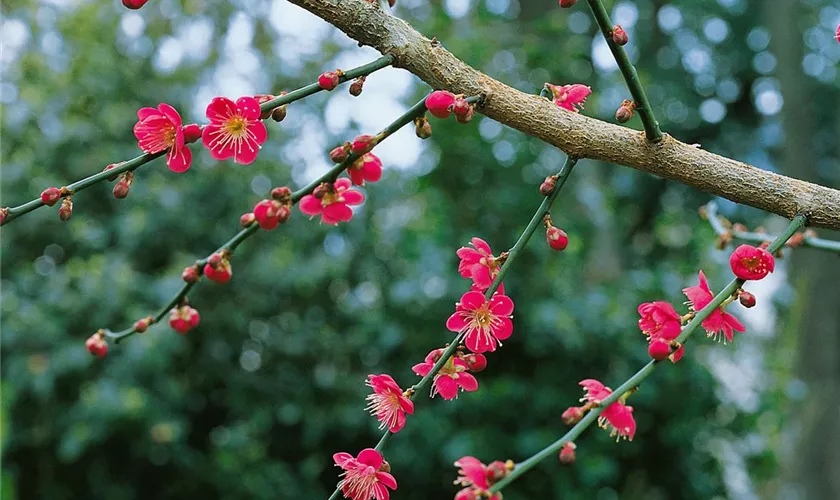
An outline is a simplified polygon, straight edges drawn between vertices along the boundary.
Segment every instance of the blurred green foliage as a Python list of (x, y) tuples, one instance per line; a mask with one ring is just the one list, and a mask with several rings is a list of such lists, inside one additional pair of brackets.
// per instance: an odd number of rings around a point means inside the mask
[[(213, 250), (238, 229), (238, 217), (277, 185), (298, 185), (314, 176), (309, 160), (359, 132), (374, 132), (358, 110), (370, 110), (379, 129), (401, 111), (387, 102), (408, 106), (429, 89), (392, 68), (370, 77), (357, 107), (329, 104), (343, 89), (290, 105), (287, 121), (269, 126), (269, 142), (251, 167), (215, 162), (196, 146), (192, 170), (176, 176), (160, 160), (140, 169), (127, 200), (114, 200), (105, 184), (77, 195), (73, 219), (61, 224), (53, 209), (43, 208), (2, 229), (2, 400), (3, 498), (326, 498), (338, 478), (331, 453), (371, 447), (379, 437), (374, 420), (363, 411), (367, 373), (390, 373), (405, 387), (415, 382), (410, 367), (452, 337), (443, 324), (468, 283), (458, 276), (455, 249), (480, 235), (498, 252), (510, 247), (540, 202), (537, 185), (560, 168), (564, 155), (551, 147), (479, 116), (469, 126), (433, 119), (434, 135), (415, 158), (397, 147), (382, 181), (367, 189), (368, 200), (353, 222), (333, 229), (296, 214), (286, 226), (251, 239), (236, 252), (231, 284), (202, 283), (189, 298), (202, 314), (201, 326), (183, 338), (162, 324), (117, 346), (101, 361), (85, 352), (83, 340), (101, 326), (119, 329), (156, 310), (179, 288), (182, 268)], [(695, 214), (707, 195), (630, 170), (583, 161), (559, 199), (552, 218), (572, 239), (566, 252), (555, 254), (537, 237), (504, 283), (516, 306), (514, 334), (479, 376), (480, 390), (451, 402), (418, 398), (416, 414), (385, 450), (400, 485), (395, 499), (451, 498), (455, 459), (467, 454), (488, 460), (526, 458), (564, 433), (559, 413), (579, 399), (578, 380), (595, 377), (614, 387), (648, 359), (636, 323), (639, 302), (662, 299), (682, 303), (681, 291), (705, 268), (715, 288), (726, 283), (725, 253), (712, 250), (713, 233)], [(250, 88), (253, 93), (294, 88), (349, 59), (360, 63), (376, 57), (310, 15), (281, 1), (241, 0), (212, 4), (194, 1), (154, 0), (136, 13), (116, 3), (9, 0), (3, 4), (2, 205), (9, 206), (138, 154), (131, 130), (136, 109), (166, 101), (197, 122), (210, 98), (230, 88)], [(547, 461), (505, 492), (505, 498), (750, 498), (779, 490), (779, 453), (792, 345), (764, 360), (760, 341), (737, 355), (759, 359), (757, 374), (715, 370), (715, 363), (739, 364), (734, 349), (697, 338), (678, 368), (663, 367), (631, 399), (639, 425), (635, 441), (616, 443), (594, 428), (579, 441), (575, 467)], [(778, 87), (759, 1), (640, 0), (607, 4), (631, 35), (630, 49), (664, 131), (687, 142), (770, 169), (781, 142)], [(584, 113), (608, 120), (627, 93), (619, 74), (599, 66), (604, 50), (584, 2), (567, 12), (553, 2), (401, 0), (396, 13), (473, 65), (516, 88), (537, 92), (543, 83), (586, 83), (595, 89)], [(802, 66), (836, 103), (838, 50), (830, 45), (830, 1), (810, 0), (801, 13), (811, 37), (826, 32)], [(839, 135), (829, 109), (814, 112), (825, 142)], [(752, 225), (765, 222), (762, 214), (725, 204), (725, 212)], [(773, 296), (781, 314), (793, 298), (783, 290)], [(392, 140), (417, 146), (411, 130)], [(749, 377), (744, 386), (727, 384), (726, 376)], [(746, 403), (731, 394), (759, 393)], [(822, 163), (837, 178), (836, 160)]]

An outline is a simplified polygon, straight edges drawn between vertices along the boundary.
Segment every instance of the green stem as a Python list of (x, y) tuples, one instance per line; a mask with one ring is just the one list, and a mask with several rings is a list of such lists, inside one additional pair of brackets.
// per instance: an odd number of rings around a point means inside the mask
[[(358, 156), (352, 154), (344, 162), (337, 164), (318, 178), (303, 188), (298, 190), (292, 194), (292, 205), (296, 204), (304, 196), (311, 193), (317, 186), (324, 182), (334, 182), (340, 173), (349, 167)], [(377, 135), (379, 143), (407, 124), (412, 122), (415, 117), (421, 116), (426, 112), (425, 99), (417, 103), (387, 126)], [(186, 283), (174, 297), (158, 311), (150, 325), (155, 324), (162, 320), (170, 310), (182, 301), (197, 283)], [(248, 227), (241, 230), (229, 240), (217, 249), (214, 253), (225, 250), (232, 252), (243, 242), (258, 231), (259, 227), (255, 222)], [(136, 333), (133, 326), (121, 331), (115, 332), (105, 329), (104, 333), (107, 337), (113, 339), (117, 344)], [(209, 256), (195, 262), (200, 276)], [(471, 96), (468, 101), (475, 102), (480, 98)]]
[[(485, 297), (488, 301), (496, 291), (513, 263), (517, 258), (543, 220), (544, 216), (549, 213), (551, 207), (567, 180), (578, 160), (568, 156), (565, 163), (558, 175), (554, 191), (544, 199), (538, 208), (512, 248), (508, 251), (508, 255), (491, 285), (485, 293)], [(426, 391), (427, 387), (433, 380), (438, 371), (443, 367), (461, 344), (466, 332), (459, 334), (446, 348), (427, 375), (409, 389), (409, 399), (413, 399), (415, 395)], [(392, 436), (391, 432), (386, 430), (376, 446), (376, 450), (381, 452)], [(329, 499), (334, 500), (340, 492), (341, 482)]]
[(662, 138), (662, 133), (640, 81), (636, 70), (623, 47), (614, 43), (612, 37), (613, 26), (608, 13), (601, 0), (587, 0), (599, 27), (614, 57), (631, 93), (644, 126), (647, 139), (652, 142), (659, 142)]
[[(490, 488), (489, 492), (497, 492), (531, 469), (544, 459), (559, 452), (562, 447), (576, 438), (594, 422), (605, 408), (616, 401), (627, 392), (635, 388), (652, 373), (659, 362), (655, 361), (650, 361), (631, 377), (616, 389), (595, 408), (590, 410), (588, 414), (563, 436), (536, 454), (519, 464), (504, 478)], [(714, 297), (710, 303), (695, 315), (676, 340), (682, 343), (695, 331), (700, 327), (702, 322), (713, 312), (745, 282), (739, 279), (734, 279), (720, 292)], [(768, 247), (768, 251), (772, 253), (779, 249), (796, 231), (806, 224), (807, 218), (802, 215), (797, 215), (790, 223), (787, 229), (777, 237)]]
[[(718, 218), (718, 208), (716, 202), (712, 201), (706, 205), (707, 217), (710, 224), (718, 235), (729, 233), (733, 238), (753, 243), (761, 243), (772, 240), (775, 236), (761, 233), (734, 231), (730, 229), (726, 229)], [(840, 241), (836, 241), (813, 237), (805, 237), (802, 242), (801, 246), (811, 248), (837, 253), (840, 253)]]
[[(65, 187), (73, 194), (121, 173), (128, 171), (132, 171), (149, 162), (164, 155), (166, 151), (152, 154), (143, 154), (125, 162), (112, 169), (95, 174), (75, 182)], [(285, 105), (312, 95), (322, 90), (316, 82), (277, 97), (260, 105), (263, 112)], [(394, 57), (389, 54), (364, 65), (346, 71), (338, 80), (342, 83), (355, 78), (368, 75), (393, 63)], [(39, 197), (18, 206), (7, 208), (7, 214), (1, 225), (5, 225), (19, 217), (45, 205)]]

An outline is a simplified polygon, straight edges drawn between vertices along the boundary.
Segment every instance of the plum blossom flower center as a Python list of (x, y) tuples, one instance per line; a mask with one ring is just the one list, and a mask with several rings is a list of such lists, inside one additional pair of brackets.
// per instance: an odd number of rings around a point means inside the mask
[(396, 427), (399, 419), (400, 409), (400, 401), (399, 394), (390, 391), (386, 393), (373, 393), (367, 396), (368, 404), (366, 408), (371, 414), (378, 417), (381, 423), (379, 428), (382, 429), (386, 427), (391, 428)]
[(347, 497), (352, 498), (362, 498), (367, 494), (373, 490), (373, 486), (378, 482), (374, 468), (370, 466), (362, 464), (358, 464), (357, 466), (348, 470), (341, 474), (344, 478), (343, 488), (346, 488)]
[(228, 133), (234, 136), (239, 137), (243, 137), (247, 135), (247, 121), (243, 117), (239, 116), (235, 116), (227, 120), (223, 127)]
[(754, 272), (763, 272), (767, 267), (766, 262), (759, 257), (747, 257), (740, 259), (741, 265), (750, 270)]

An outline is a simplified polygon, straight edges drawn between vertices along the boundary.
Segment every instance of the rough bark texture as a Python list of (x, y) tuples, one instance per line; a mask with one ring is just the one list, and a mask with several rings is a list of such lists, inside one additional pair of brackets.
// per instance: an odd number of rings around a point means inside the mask
[(653, 144), (645, 140), (643, 133), (560, 109), (548, 100), (516, 90), (474, 69), (449, 52), (437, 41), (428, 39), (404, 21), (395, 17), (377, 5), (360, 0), (288, 0), (339, 28), (355, 41), (396, 57), (395, 66), (404, 68), (435, 88), (471, 95), (482, 95), (485, 99), (479, 110), (485, 115), (522, 132), (541, 139), (576, 157), (602, 160), (633, 168), (688, 185), (715, 195), (789, 218), (799, 213), (807, 214), (811, 226), (840, 229), (840, 191), (769, 172), (741, 162), (720, 156), (681, 142), (667, 135), (659, 143)]

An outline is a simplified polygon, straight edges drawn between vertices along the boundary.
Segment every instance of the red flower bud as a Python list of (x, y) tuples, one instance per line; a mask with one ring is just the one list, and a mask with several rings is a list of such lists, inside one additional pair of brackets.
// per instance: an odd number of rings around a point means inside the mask
[(196, 124), (190, 124), (183, 127), (184, 139), (186, 144), (194, 143), (200, 139), (202, 135), (202, 130), (200, 126)]
[(278, 201), (283, 202), (290, 201), (291, 197), (291, 191), (288, 187), (284, 186), (273, 188), (270, 194), (271, 198)]
[(741, 289), (739, 296), (739, 301), (741, 305), (747, 308), (753, 308), (756, 304), (756, 297), (751, 293)]
[(116, 183), (112, 191), (115, 198), (119, 199), (123, 199), (127, 197), (129, 193), (130, 189), (130, 183), (124, 179)]
[(432, 129), (430, 124), (428, 120), (425, 115), (419, 118), (415, 118), (414, 122), (415, 126), (415, 133), (418, 138), (422, 139), (426, 139), (432, 136)]
[(648, 351), (649, 355), (652, 359), (656, 360), (661, 361), (665, 359), (670, 355), (671, 349), (669, 343), (663, 340), (654, 340), (649, 344)]
[(108, 351), (108, 345), (104, 338), (104, 336), (101, 332), (97, 332), (87, 339), (85, 343), (85, 347), (91, 354), (96, 356), (100, 358), (104, 357)]
[[(122, 164), (124, 162), (119, 162), (121, 163), (116, 163), (107, 165), (103, 170), (104, 171), (112, 170), (113, 169)], [(111, 182), (117, 179), (118, 175), (118, 174), (113, 175), (107, 178), (108, 181)]]
[(569, 465), (574, 463), (576, 459), (575, 448), (576, 450), (576, 445), (572, 442), (568, 442), (564, 444), (559, 453), (559, 459), (562, 464)]
[(313, 191), (313, 196), (317, 199), (322, 199), (329, 193), (332, 188), (332, 185), (328, 183), (322, 183), (316, 187)]
[(240, 223), (241, 227), (246, 228), (248, 227), (255, 222), (256, 219), (254, 213), (249, 212), (244, 214), (240, 217)]
[(282, 205), (277, 208), (277, 213), (276, 217), (279, 223), (285, 223), (289, 219), (291, 214), (291, 210), (289, 205)]
[(371, 151), (376, 144), (378, 143), (378, 139), (376, 137), (369, 135), (358, 135), (354, 140), (351, 146), (351, 150), (354, 155), (360, 156)]
[(349, 93), (353, 96), (358, 96), (362, 93), (365, 80), (366, 76), (361, 76), (353, 81), (349, 87)]
[(473, 118), (475, 114), (474, 107), (468, 105), (467, 110), (464, 114), (460, 114), (456, 113), (456, 120), (460, 123), (464, 124), (470, 122)]
[(224, 257), (221, 258), (217, 266), (213, 267), (210, 261), (212, 257), (220, 254), (213, 254), (205, 266), (203, 271), (205, 276), (209, 279), (218, 283), (223, 284), (229, 282), (232, 276), (232, 268), (228, 259)]
[(458, 98), (455, 102), (452, 108), (452, 112), (458, 117), (460, 116), (463, 117), (469, 115), (473, 107), (463, 98)]
[(145, 5), (149, 0), (122, 0), (123, 5), (128, 8), (134, 10), (139, 9)]
[(63, 221), (67, 221), (71, 218), (72, 214), (73, 206), (72, 198), (69, 196), (63, 199), (60, 207), (58, 211), (59, 218)]
[(469, 370), (475, 373), (481, 372), (485, 369), (487, 365), (487, 361), (486, 357), (482, 354), (470, 353), (472, 354), (465, 355), (463, 359), (467, 364)]
[(425, 99), (425, 104), (429, 112), (434, 116), (438, 118), (447, 118), (450, 114), (455, 103), (456, 99), (455, 95), (447, 91), (434, 91)]
[(340, 71), (339, 70), (333, 71), (326, 72), (320, 75), (318, 79), (318, 84), (320, 88), (325, 90), (330, 91), (336, 88), (340, 82)]
[(183, 281), (190, 283), (194, 283), (200, 281), (200, 276), (198, 270), (196, 266), (189, 266), (184, 269), (181, 276)]
[(335, 163), (342, 163), (347, 160), (349, 156), (351, 145), (349, 142), (345, 142), (345, 144), (336, 147), (330, 151), (329, 155), (331, 160)]
[(634, 102), (630, 100), (625, 99), (617, 110), (615, 114), (615, 119), (620, 123), (625, 123), (629, 121), (635, 114), (635, 110), (636, 106)]
[(567, 247), (568, 243), (568, 237), (566, 233), (562, 230), (554, 226), (547, 227), (546, 237), (547, 241), (551, 248), (558, 251), (562, 251)]
[(559, 4), (561, 8), (570, 8), (574, 6), (577, 2), (577, 0), (559, 0)]
[(504, 462), (499, 461), (494, 461), (487, 465), (485, 473), (488, 481), (491, 485), (499, 481), (505, 477), (509, 472)]
[(561, 419), (565, 425), (571, 426), (577, 423), (583, 418), (584, 414), (584, 409), (581, 407), (568, 407), (561, 415)]
[(61, 197), (61, 190), (56, 187), (49, 187), (42, 192), (40, 196), (41, 200), (45, 205), (50, 206), (54, 206), (58, 201)]
[(263, 230), (271, 230), (275, 228), (279, 225), (279, 221), (276, 216), (277, 214), (277, 203), (272, 200), (263, 200), (255, 206), (253, 213), (257, 222)]
[(144, 333), (148, 329), (154, 319), (150, 316), (137, 320), (134, 326), (134, 331), (138, 333)]
[(540, 193), (544, 196), (548, 196), (553, 193), (556, 187), (557, 176), (547, 176), (544, 181), (539, 188)]
[(169, 322), (170, 326), (180, 334), (186, 334), (189, 330), (198, 326), (200, 320), (200, 316), (197, 310), (187, 305), (182, 305), (182, 306), (174, 308), (170, 311)]
[(616, 25), (612, 31), (612, 38), (613, 42), (617, 45), (622, 46), (628, 44), (629, 38), (626, 32), (620, 25)]
[[(275, 98), (275, 96), (268, 94), (260, 94), (253, 96), (258, 102), (260, 104), (267, 102)], [(273, 109), (269, 109), (262, 112), (260, 118), (264, 120), (270, 117), (272, 113)]]

